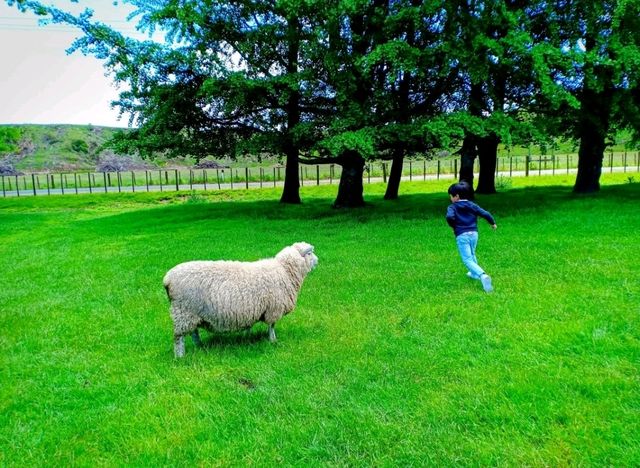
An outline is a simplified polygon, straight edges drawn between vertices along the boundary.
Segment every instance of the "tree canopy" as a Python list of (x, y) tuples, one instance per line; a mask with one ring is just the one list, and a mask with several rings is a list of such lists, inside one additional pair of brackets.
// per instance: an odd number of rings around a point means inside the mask
[(121, 0), (135, 7), (133, 15), (142, 31), (162, 34), (163, 40), (134, 40), (93, 19), (90, 9), (76, 16), (36, 0), (5, 0), (10, 4), (54, 22), (74, 25), (83, 33), (70, 47), (103, 60), (114, 81), (126, 85), (115, 105), (129, 117), (134, 130), (120, 135), (113, 143), (118, 149), (151, 157), (159, 151), (198, 159), (211, 155), (277, 154), (285, 156), (287, 167), (282, 202), (300, 203), (298, 171), (299, 162), (333, 162), (344, 166), (336, 206), (362, 205), (362, 172), (366, 160), (385, 158), (393, 161), (386, 198), (397, 198), (403, 159), (408, 156), (459, 145), (462, 158), (460, 178), (473, 182), (472, 166), (477, 157), (481, 165), (477, 191), (495, 193), (494, 178), (498, 144), (528, 143), (544, 135), (572, 137), (580, 142), (579, 170), (574, 191), (597, 191), (606, 141), (614, 132), (627, 128), (640, 142), (640, 14), (638, 2), (625, 0), (588, 1), (449, 0)]

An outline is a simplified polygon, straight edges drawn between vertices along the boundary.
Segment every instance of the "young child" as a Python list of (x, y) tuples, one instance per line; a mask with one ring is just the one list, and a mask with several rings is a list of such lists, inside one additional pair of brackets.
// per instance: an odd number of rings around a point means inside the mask
[(466, 199), (469, 192), (469, 186), (465, 183), (456, 183), (449, 187), (448, 191), (452, 204), (447, 208), (446, 221), (453, 228), (458, 249), (462, 260), (468, 271), (467, 276), (473, 279), (479, 279), (486, 293), (493, 291), (491, 279), (479, 265), (475, 254), (478, 241), (477, 217), (479, 216), (487, 220), (493, 229), (498, 229), (493, 216), (475, 203)]

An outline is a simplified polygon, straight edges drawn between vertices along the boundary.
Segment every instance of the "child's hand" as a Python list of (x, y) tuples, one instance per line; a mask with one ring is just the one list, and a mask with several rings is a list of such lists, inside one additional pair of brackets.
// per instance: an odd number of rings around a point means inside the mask
[(491, 228), (495, 231), (497, 228), (497, 224), (493, 224), (492, 226), (491, 224)]

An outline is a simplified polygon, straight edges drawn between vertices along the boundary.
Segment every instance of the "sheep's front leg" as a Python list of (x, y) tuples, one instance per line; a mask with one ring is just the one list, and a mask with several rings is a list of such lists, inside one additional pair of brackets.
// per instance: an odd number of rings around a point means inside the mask
[(275, 324), (269, 324), (268, 334), (269, 338), (269, 341), (272, 342), (272, 343), (277, 341), (274, 326), (275, 328)]

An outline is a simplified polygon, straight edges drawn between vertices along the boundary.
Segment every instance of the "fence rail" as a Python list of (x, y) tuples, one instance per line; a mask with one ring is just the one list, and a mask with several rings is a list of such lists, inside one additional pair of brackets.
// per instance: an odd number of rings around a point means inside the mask
[[(38, 195), (159, 191), (244, 189), (282, 186), (284, 182), (285, 166), (213, 169), (162, 169), (138, 171), (98, 172), (31, 173), (12, 176), (0, 176), (2, 197)], [(578, 157), (574, 154), (561, 155), (517, 156), (497, 157), (496, 175), (511, 177), (515, 175), (524, 176), (576, 172)], [(459, 158), (430, 160), (405, 160), (402, 171), (402, 180), (423, 180), (456, 177), (460, 163)], [(333, 184), (340, 179), (341, 166), (332, 165), (301, 165), (299, 174), (301, 185)], [(603, 164), (603, 171), (640, 171), (640, 153), (612, 152), (606, 155)], [(390, 166), (390, 162), (372, 162), (367, 164), (363, 177), (366, 182), (387, 182)], [(477, 161), (474, 170), (478, 170)]]

